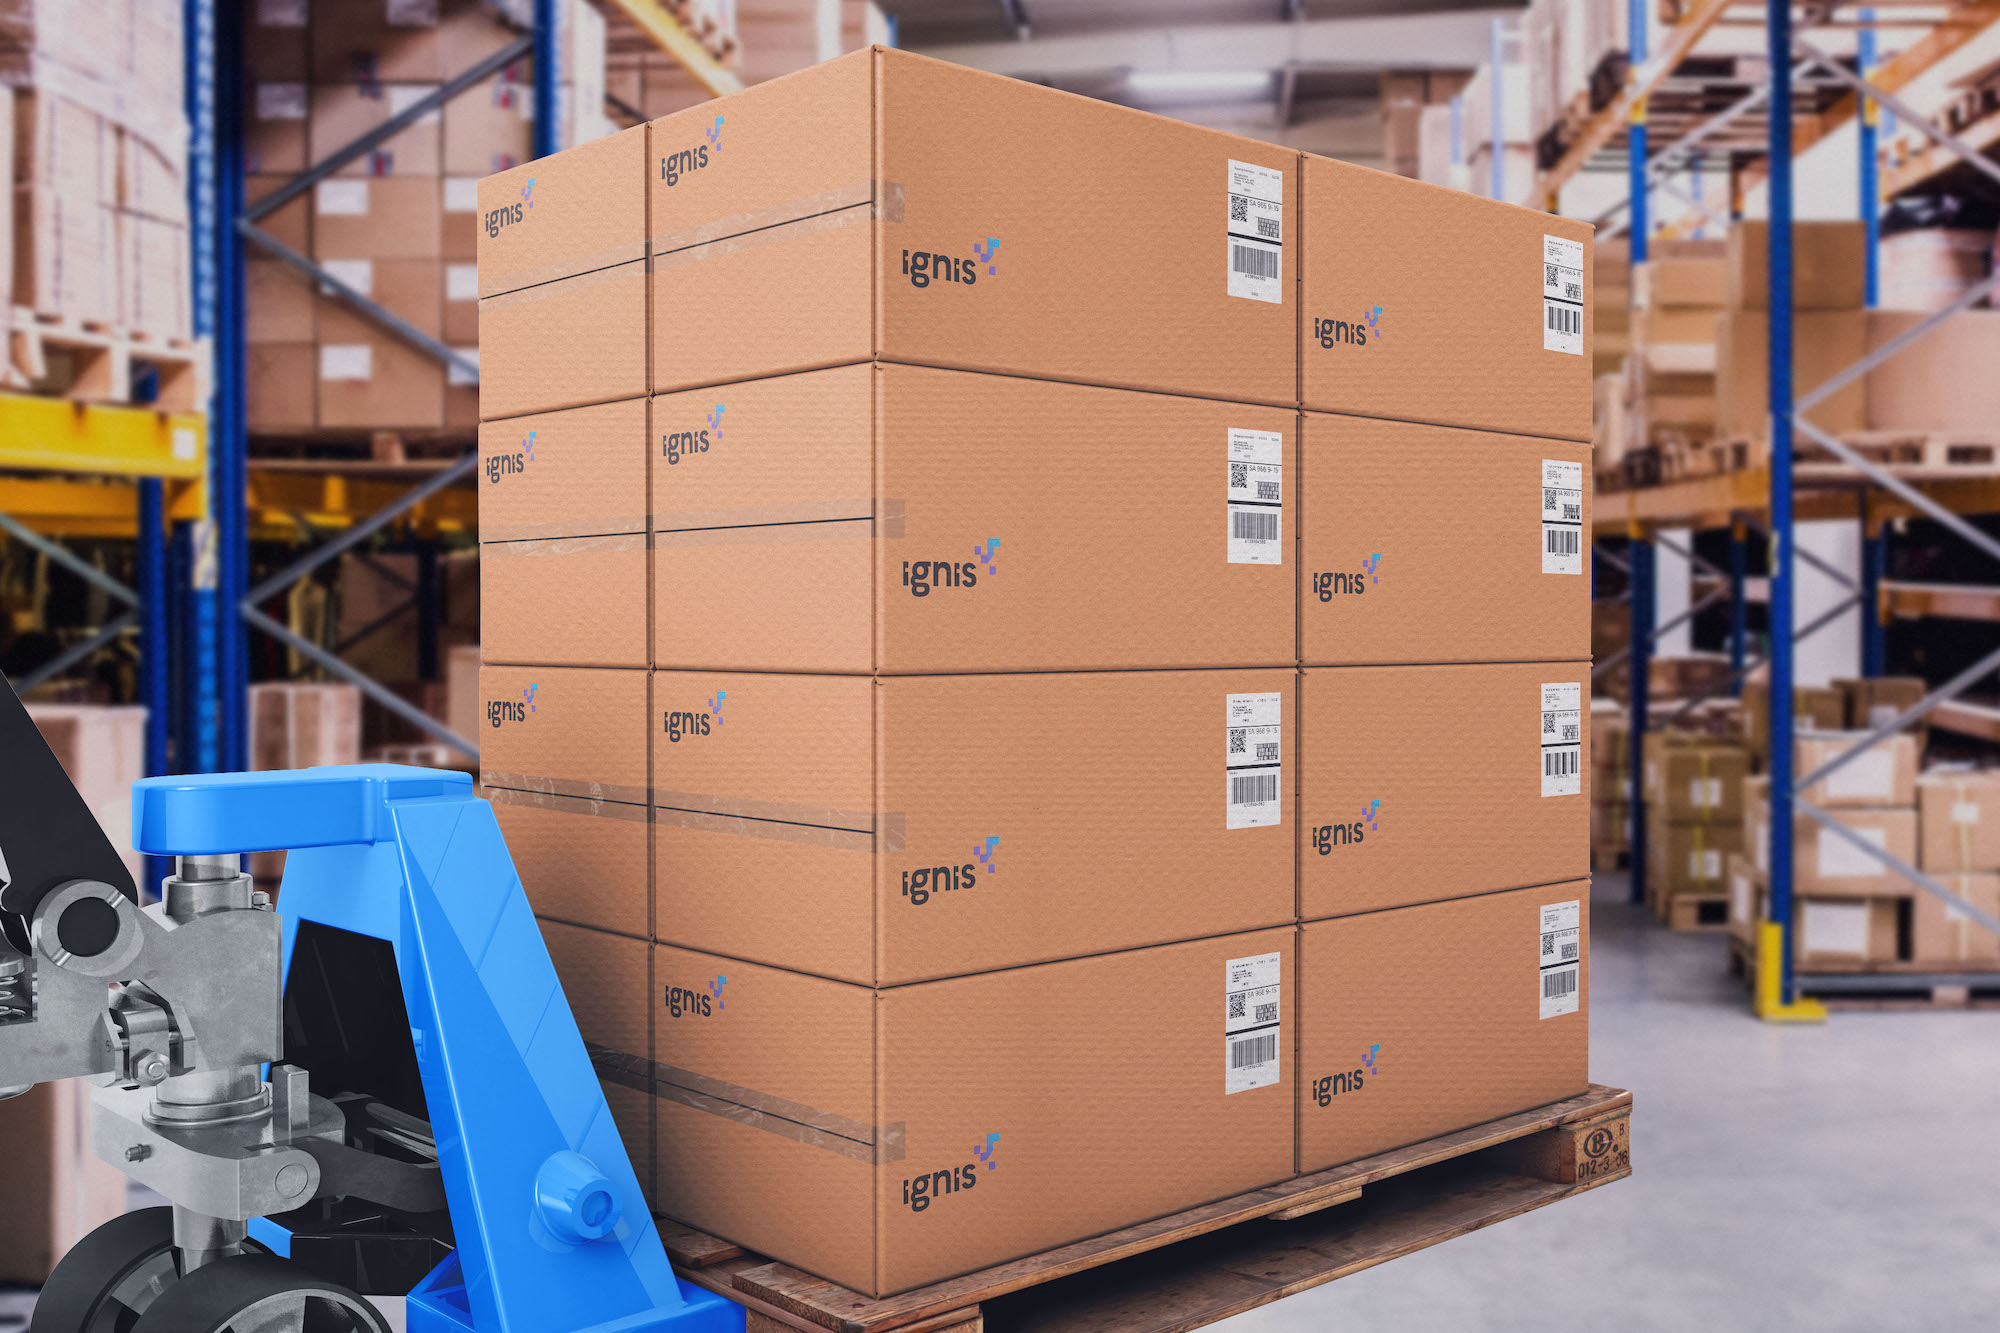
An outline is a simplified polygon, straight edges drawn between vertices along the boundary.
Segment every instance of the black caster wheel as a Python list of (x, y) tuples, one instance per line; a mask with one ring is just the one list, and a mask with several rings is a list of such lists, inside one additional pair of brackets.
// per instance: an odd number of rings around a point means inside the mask
[(166, 1287), (135, 1321), (129, 1333), (392, 1333), (381, 1313), (362, 1296), (338, 1284), (316, 1278), (289, 1262), (267, 1254), (247, 1254), (212, 1262)]
[(140, 1316), (167, 1287), (177, 1282), (171, 1207), (157, 1207), (132, 1212), (113, 1219), (87, 1235), (59, 1261), (37, 1299), (28, 1333), (130, 1333)]

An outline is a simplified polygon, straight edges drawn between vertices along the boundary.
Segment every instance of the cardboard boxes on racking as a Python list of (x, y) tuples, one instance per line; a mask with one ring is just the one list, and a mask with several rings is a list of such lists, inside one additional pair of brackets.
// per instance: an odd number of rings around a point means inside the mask
[(1918, 866), (1928, 872), (2000, 872), (2000, 771), (1934, 770), (1917, 779), (1916, 787), (1921, 839)]
[[(1915, 962), (1944, 969), (1989, 970), (2000, 969), (2000, 936), (1976, 922), (1959, 907), (1944, 902), (1929, 892), (1913, 893), (1912, 952)], [(1938, 876), (1943, 886), (1960, 898), (1991, 916), (2000, 916), (2000, 874), (1989, 872), (1951, 873)]]

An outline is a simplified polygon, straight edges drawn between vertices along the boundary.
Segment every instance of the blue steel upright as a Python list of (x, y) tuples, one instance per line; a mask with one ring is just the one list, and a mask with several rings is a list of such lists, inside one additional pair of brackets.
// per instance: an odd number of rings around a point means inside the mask
[[(1629, 262), (1635, 264), (1647, 262), (1649, 253), (1650, 208), (1648, 171), (1649, 139), (1646, 121), (1646, 100), (1640, 97), (1631, 109), (1628, 131), (1629, 213)], [(1647, 28), (1649, 0), (1628, 0), (1628, 68), (1633, 76), (1648, 57), (1648, 37)]]
[[(393, 948), (458, 1249), (409, 1294), (407, 1327), (422, 1333), (742, 1333), (743, 1309), (720, 1296), (679, 1281), (672, 1271), (489, 803), (476, 797), (467, 774), (385, 765), (149, 779), (134, 785), (134, 842), (150, 855), (190, 855), (289, 848), (281, 895), (287, 975), (302, 921), (387, 941)], [(282, 1255), (288, 1234), (260, 1218), (251, 1234)]]
[(1630, 901), (1638, 904), (1645, 901), (1648, 848), (1644, 798), (1643, 749), (1649, 718), (1650, 665), (1656, 621), (1655, 552), (1650, 533), (1635, 533), (1628, 549), (1630, 588), (1628, 601), (1629, 617), (1630, 721), (1628, 729), (1630, 845), (1629, 860)]
[(1769, 495), (1771, 544), (1769, 582), (1768, 718), (1769, 800), (1768, 915), (1782, 931), (1780, 958), (1782, 1003), (1796, 999), (1793, 879), (1794, 830), (1793, 785), (1794, 680), (1793, 349), (1793, 176), (1791, 102), (1791, 12), (1789, 0), (1767, 0), (1770, 95), (1768, 101), (1768, 380), (1770, 423)]
[(1748, 566), (1748, 547), (1746, 526), (1741, 519), (1732, 521), (1730, 538), (1728, 571), (1730, 607), (1729, 650), (1731, 677), (1731, 694), (1740, 698), (1747, 657), (1748, 627), (1747, 604), (1745, 596)]
[[(1880, 194), (1878, 152), (1880, 109), (1873, 97), (1861, 97), (1858, 118), (1858, 152), (1859, 210), (1865, 233), (1865, 305), (1872, 310), (1879, 305)], [(1865, 7), (1856, 15), (1861, 26), (1857, 36), (1857, 72), (1865, 79), (1872, 74), (1877, 58), (1876, 11)]]

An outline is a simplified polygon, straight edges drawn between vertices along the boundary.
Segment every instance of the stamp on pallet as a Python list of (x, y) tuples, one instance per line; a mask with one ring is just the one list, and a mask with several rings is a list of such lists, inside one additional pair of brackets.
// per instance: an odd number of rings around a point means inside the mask
[(1041, 1333), (1183, 1333), (1630, 1175), (1630, 1092), (1594, 1085), (1578, 1097), (897, 1295), (872, 1299), (668, 1221), (659, 1223), (663, 1242), (682, 1276), (744, 1304), (753, 1333), (989, 1333), (1032, 1328)]

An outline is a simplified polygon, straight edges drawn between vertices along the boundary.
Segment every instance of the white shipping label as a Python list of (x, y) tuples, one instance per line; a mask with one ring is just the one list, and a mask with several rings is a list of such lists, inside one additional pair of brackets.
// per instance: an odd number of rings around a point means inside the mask
[(1540, 998), (1540, 1018), (1544, 1019), (1578, 1011), (1580, 1001), (1581, 922), (1580, 899), (1541, 906), (1537, 958), (1538, 986)]
[(1754, 881), (1748, 874), (1736, 873), (1730, 878), (1730, 916), (1732, 921), (1746, 923), (1752, 921), (1754, 908)]
[[(1822, 878), (1874, 877), (1887, 873), (1885, 864), (1862, 849), (1855, 846), (1830, 829), (1822, 827), (1817, 831), (1817, 874)], [(1863, 841), (1886, 851), (1886, 831), (1879, 828), (1849, 828)]]
[(1830, 799), (1874, 800), (1888, 802), (1893, 794), (1895, 771), (1895, 755), (1887, 748), (1877, 747), (1863, 752), (1837, 769), (1823, 780), (1826, 796)]
[(478, 209), (478, 177), (445, 177), (443, 191), (444, 211), (448, 213), (476, 213)]
[(1581, 575), (1583, 571), (1582, 536), (1583, 464), (1579, 462), (1543, 459), (1541, 465), (1541, 503), (1542, 573)]
[(1715, 777), (1705, 778), (1696, 777), (1689, 780), (1689, 804), (1694, 809), (1710, 809), (1719, 807), (1722, 802), (1722, 780)]
[(1226, 828), (1233, 829), (1282, 825), (1282, 695), (1274, 693), (1228, 694), (1226, 703), (1225, 794)]
[(317, 212), (323, 216), (364, 216), (368, 214), (370, 201), (369, 181), (360, 179), (327, 179), (315, 185), (315, 203)]
[(1980, 823), (1980, 805), (1976, 802), (1958, 801), (1953, 803), (1951, 810), (1951, 822), (1968, 825)]
[(1770, 842), (1768, 821), (1754, 824), (1752, 838), (1754, 853), (1754, 861), (1757, 871), (1761, 874), (1767, 874), (1769, 870), (1769, 852)]
[(320, 369), (319, 378), (323, 381), (369, 381), (372, 377), (372, 350), (367, 344), (323, 344), (320, 348)]
[(1282, 995), (1282, 953), (1275, 952), (1231, 960), (1226, 963), (1225, 998), (1225, 1095), (1277, 1083), (1281, 1075)]
[(1718, 849), (1709, 848), (1689, 851), (1689, 877), (1698, 882), (1705, 882), (1719, 879), (1722, 872), (1722, 852)]
[(1583, 352), (1583, 247), (1581, 242), (1545, 235), (1543, 261), (1543, 349), (1582, 356)]
[(457, 361), (447, 363), (447, 383), (451, 388), (478, 385), (479, 349), (477, 345), (466, 346), (453, 346), (450, 350), (467, 365), (462, 367)]
[[(327, 259), (320, 261), (320, 266), (325, 273), (362, 296), (372, 298), (374, 293), (372, 281), (373, 272), (372, 261), (367, 259)], [(334, 295), (334, 289), (323, 282), (320, 287), (325, 294)]]
[(259, 26), (274, 27), (305, 28), (308, 21), (308, 0), (257, 0), (256, 13), (256, 22)]
[(1543, 684), (1541, 688), (1540, 724), (1541, 792), (1542, 797), (1580, 794), (1582, 686), (1580, 682)]
[(307, 116), (307, 86), (302, 83), (260, 83), (256, 90), (256, 117), (261, 120), (305, 120)]
[(476, 264), (457, 263), (447, 265), (445, 273), (446, 300), (451, 301), (476, 301), (478, 296), (478, 273)]
[(1227, 541), (1227, 563), (1282, 565), (1283, 436), (1277, 432), (1230, 428), (1228, 432)]
[(1230, 296), (1283, 304), (1283, 173), (1278, 170), (1232, 160), (1228, 164), (1227, 289)]
[(1859, 959), (1866, 957), (1868, 950), (1869, 904), (1865, 902), (1842, 902), (1808, 901), (1802, 904), (1800, 926), (1802, 950), (1809, 954), (1827, 954)]
[[(439, 85), (431, 84), (391, 84), (387, 86), (389, 112), (392, 117), (399, 115), (420, 101), (436, 92)], [(440, 107), (434, 107), (413, 121), (414, 125), (430, 125), (440, 123), (441, 111)]]

